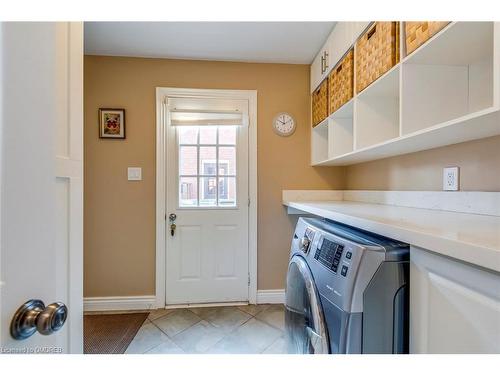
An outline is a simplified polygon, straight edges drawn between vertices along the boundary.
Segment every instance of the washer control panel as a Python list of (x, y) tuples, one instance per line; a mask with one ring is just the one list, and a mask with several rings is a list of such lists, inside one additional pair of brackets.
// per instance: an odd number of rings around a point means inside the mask
[(338, 244), (323, 237), (320, 244), (317, 248), (315, 253), (314, 258), (322, 264), (322, 265), (336, 273), (343, 253), (344, 247), (342, 244)]

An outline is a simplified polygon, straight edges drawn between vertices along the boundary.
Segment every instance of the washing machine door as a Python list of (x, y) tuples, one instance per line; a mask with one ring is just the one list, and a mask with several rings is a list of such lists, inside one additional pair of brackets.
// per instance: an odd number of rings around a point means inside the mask
[(327, 332), (320, 300), (312, 274), (305, 260), (301, 256), (295, 255), (290, 261), (287, 275), (286, 298), (285, 323), (287, 347), (289, 353), (294, 354), (325, 354), (329, 353)]

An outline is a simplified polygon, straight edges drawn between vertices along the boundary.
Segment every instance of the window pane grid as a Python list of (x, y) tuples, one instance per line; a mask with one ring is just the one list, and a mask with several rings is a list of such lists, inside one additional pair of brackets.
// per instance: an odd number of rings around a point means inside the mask
[(222, 178), (229, 177), (236, 177), (236, 175), (235, 174), (225, 175), (215, 176), (217, 175), (207, 175), (203, 174), (199, 175), (186, 175), (182, 174), (184, 175), (179, 175), (179, 177), (211, 177), (215, 178), (218, 177)]
[[(233, 138), (235, 143), (218, 143), (221, 139), (220, 133), (221, 127), (215, 127), (213, 135), (211, 135), (204, 130), (196, 129), (196, 138), (193, 129), (191, 129), (192, 141), (196, 139), (196, 143), (181, 143), (182, 136), (179, 129), (179, 135), (177, 139), (179, 153), (183, 146), (191, 146), (189, 150), (185, 149), (185, 154), (192, 150), (196, 150), (196, 167), (192, 166), (183, 166), (179, 165), (179, 172), (182, 170), (196, 171), (197, 174), (178, 173), (179, 182), (183, 181), (181, 190), (181, 183), (178, 184), (179, 190), (179, 207), (236, 207), (237, 198), (236, 189), (236, 164), (237, 160), (236, 147), (236, 138), (237, 128), (234, 128), (233, 133), (224, 129), (225, 142), (231, 142)], [(200, 143), (202, 134), (206, 138), (215, 136), (215, 143)], [(184, 155), (184, 159), (178, 158), (186, 162), (193, 161), (194, 155)], [(190, 197), (185, 195), (190, 192), (196, 191), (196, 203)], [(197, 186), (189, 186), (188, 180), (195, 181)], [(221, 159), (221, 148), (223, 148), (223, 159)]]

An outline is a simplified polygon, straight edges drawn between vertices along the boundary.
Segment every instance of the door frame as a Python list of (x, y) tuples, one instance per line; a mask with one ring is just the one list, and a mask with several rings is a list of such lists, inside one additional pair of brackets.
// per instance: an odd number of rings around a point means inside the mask
[(248, 154), (249, 158), (248, 173), (249, 194), (248, 225), (248, 271), (249, 275), (248, 298), (250, 304), (255, 304), (257, 300), (257, 167), (257, 90), (202, 89), (157, 87), (156, 92), (156, 285), (155, 290), (156, 308), (162, 308), (166, 306), (166, 188), (166, 177), (165, 169), (168, 152), (166, 142), (166, 97), (171, 96), (203, 97), (248, 100), (249, 106), (248, 141)]

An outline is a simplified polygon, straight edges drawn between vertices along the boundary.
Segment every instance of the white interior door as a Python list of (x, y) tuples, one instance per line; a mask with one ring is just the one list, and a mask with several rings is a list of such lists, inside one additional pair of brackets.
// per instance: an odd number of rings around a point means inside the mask
[[(0, 304), (0, 347), (4, 353), (17, 352), (81, 353), (83, 345), (82, 336), (82, 266), (82, 231), (83, 201), (82, 188), (83, 158), (83, 25), (79, 23), (3, 23), (0, 28), (1, 94), (3, 105), (1, 109), (1, 191)], [(31, 299), (39, 299), (46, 305), (60, 301), (68, 307), (69, 315), (64, 327), (53, 334), (44, 336), (37, 332), (22, 341), (11, 338), (10, 325), (15, 312), (22, 304)]]
[[(248, 209), (249, 188), (248, 183), (248, 100), (239, 100), (208, 98), (168, 98), (166, 124), (167, 151), (166, 174), (167, 178), (166, 209), (166, 304), (210, 303), (238, 301), (248, 301), (249, 244), (248, 239), (249, 226)], [(175, 215), (175, 220), (171, 220), (170, 215)], [(175, 223), (175, 231), (170, 227)]]

